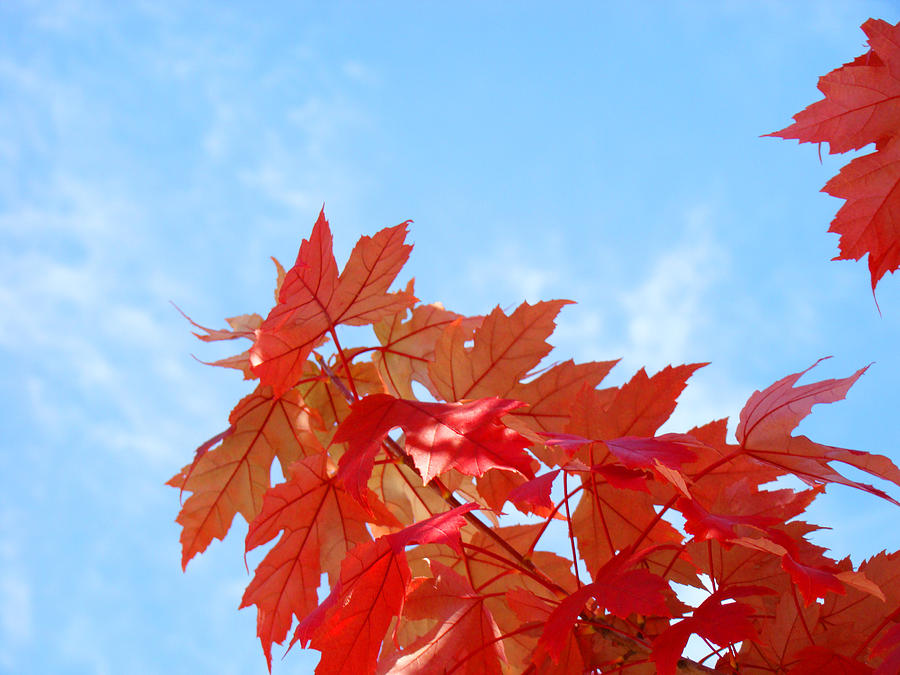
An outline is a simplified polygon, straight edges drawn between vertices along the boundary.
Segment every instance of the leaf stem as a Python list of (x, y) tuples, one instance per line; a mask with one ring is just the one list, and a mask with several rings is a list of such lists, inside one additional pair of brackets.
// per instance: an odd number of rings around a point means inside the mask
[[(578, 486), (571, 491), (565, 494), (562, 500), (558, 503), (556, 505), (544, 521), (540, 530), (526, 553), (529, 557), (533, 552), (538, 542), (552, 521), (555, 514), (559, 512), (560, 507), (570, 498), (583, 489), (583, 486)], [(571, 533), (571, 521), (569, 525)], [(568, 507), (567, 509), (567, 516), (568, 514)]]
[(581, 588), (582, 584), (578, 567), (578, 559), (574, 535), (570, 510), (568, 488), (568, 473), (563, 470), (563, 476), (564, 500), (566, 514), (567, 530), (571, 548), (574, 572), (578, 588)]
[[(336, 331), (333, 325), (328, 329), (334, 341), (336, 350), (345, 370), (348, 382), (349, 382), (353, 400), (357, 402), (360, 398), (351, 372), (349, 363), (340, 344)], [(333, 375), (332, 372), (329, 376)]]

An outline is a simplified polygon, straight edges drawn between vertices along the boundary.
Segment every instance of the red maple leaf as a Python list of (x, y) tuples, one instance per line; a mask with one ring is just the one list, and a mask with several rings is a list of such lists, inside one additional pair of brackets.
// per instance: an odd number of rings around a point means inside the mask
[(684, 531), (694, 535), (697, 542), (712, 539), (725, 542), (744, 536), (767, 535), (771, 526), (786, 522), (803, 511), (822, 490), (814, 489), (798, 493), (789, 489), (770, 491), (752, 489), (748, 478), (741, 478), (723, 487), (714, 505), (708, 510), (695, 498), (681, 498), (675, 506), (685, 517)]
[(253, 372), (278, 395), (294, 386), (300, 378), (304, 364), (311, 351), (339, 324), (358, 326), (374, 323), (412, 305), (416, 299), (408, 291), (389, 293), (388, 289), (407, 260), (412, 247), (404, 243), (408, 222), (382, 230), (371, 237), (362, 237), (354, 248), (342, 272), (338, 275), (330, 229), (322, 211), (316, 222), (309, 240), (303, 240), (295, 264), (287, 273), (279, 293), (279, 300), (259, 329), (250, 355)]
[(835, 260), (858, 260), (867, 254), (873, 290), (883, 275), (900, 267), (900, 123), (898, 123), (898, 134), (879, 145), (876, 152), (854, 159), (823, 187), (824, 192), (846, 200), (828, 230), (841, 235), (839, 242), (840, 254)]
[(606, 446), (626, 468), (652, 468), (659, 464), (674, 469), (680, 469), (682, 464), (694, 460), (697, 455), (689, 448), (699, 445), (698, 441), (685, 434), (665, 434), (654, 438), (624, 437), (605, 441)]
[(426, 484), (436, 476), (451, 469), (456, 469), (467, 475), (479, 476), (491, 468), (512, 470), (532, 478), (531, 459), (524, 450), (531, 442), (499, 422), (499, 418), (521, 404), (516, 401), (494, 398), (476, 400), (465, 403), (436, 403), (399, 399), (386, 394), (373, 394), (355, 403), (349, 415), (335, 433), (334, 442), (348, 442), (349, 448), (340, 461), (339, 475), (353, 495), (359, 495), (372, 470), (374, 458), (387, 434), (394, 427), (401, 427), (406, 434), (406, 448)]
[(438, 619), (433, 627), (400, 652), (396, 652), (380, 666), (379, 672), (388, 675), (411, 675), (415, 673), (458, 673), (462, 675), (500, 675), (502, 671), (501, 663), (506, 661), (499, 628), (485, 605), (485, 600), (463, 577), (436, 561), (430, 561), (430, 567), (435, 579), (425, 579), (406, 600), (403, 617), (408, 620)]
[[(565, 432), (592, 439), (614, 439), (624, 437), (652, 437), (675, 409), (678, 397), (687, 385), (688, 378), (706, 363), (667, 366), (650, 377), (642, 367), (626, 384), (617, 389), (597, 390), (584, 388), (572, 402), (570, 423)], [(596, 464), (602, 459), (595, 456), (589, 463)], [(597, 414), (597, 410), (602, 410), (604, 414)]]
[[(838, 653), (824, 645), (806, 647), (793, 657), (790, 671), (790, 675), (818, 675), (825, 673), (832, 675), (873, 675), (872, 668), (857, 660)], [(895, 674), (896, 670), (887, 671), (884, 675)], [(878, 671), (874, 673), (878, 675)]]
[[(406, 312), (400, 312), (375, 324), (373, 330), (381, 345), (374, 351), (373, 361), (377, 368), (386, 392), (400, 398), (415, 398), (411, 382), (416, 381), (426, 386), (435, 397), (439, 396), (428, 376), (428, 365), (434, 360), (436, 344), (448, 325), (459, 319), (465, 330), (472, 330), (481, 323), (482, 317), (467, 318), (446, 310), (438, 304), (418, 305), (411, 310), (408, 320), (404, 320)], [(412, 281), (406, 291), (413, 294)]]
[(787, 376), (764, 390), (754, 392), (741, 412), (736, 437), (745, 452), (752, 457), (792, 473), (809, 484), (838, 483), (866, 491), (900, 505), (880, 489), (845, 477), (831, 466), (831, 462), (842, 462), (900, 486), (900, 471), (888, 457), (815, 443), (805, 436), (794, 436), (790, 433), (810, 412), (813, 405), (841, 400), (855, 381), (866, 371), (864, 367), (848, 378), (826, 380), (796, 387), (796, 382), (819, 362), (804, 371)]
[[(602, 461), (614, 460), (620, 463), (595, 464), (591, 471), (603, 475), (611, 485), (632, 489), (645, 490), (644, 472), (635, 473), (635, 469), (650, 469), (663, 479), (673, 484), (684, 494), (688, 494), (687, 484), (679, 470), (682, 464), (694, 461), (697, 456), (692, 449), (703, 446), (699, 441), (685, 434), (666, 434), (654, 438), (625, 437), (601, 441), (609, 454)], [(547, 445), (566, 448), (572, 454), (580, 448), (602, 443), (599, 439), (587, 439), (571, 434), (541, 434)]]
[(859, 148), (897, 134), (900, 115), (900, 69), (897, 62), (900, 57), (900, 24), (892, 26), (885, 21), (870, 19), (862, 25), (872, 48), (870, 52), (832, 71), (819, 79), (818, 87), (826, 97), (814, 103), (793, 117), (795, 122), (784, 129), (768, 135), (805, 142), (829, 143), (830, 153), (841, 153)]
[(325, 601), (298, 625), (291, 644), (299, 641), (304, 647), (309, 646), (323, 653), (316, 671), (317, 675), (355, 675), (374, 672), (379, 651), (390, 623), (400, 614), (411, 576), (405, 556), (398, 555), (386, 536), (374, 541), (360, 545), (350, 551), (343, 561), (339, 581)]
[(876, 655), (886, 654), (882, 663), (875, 671), (874, 675), (890, 675), (893, 673), (900, 672), (900, 624), (893, 623), (874, 647), (872, 651)]
[(342, 560), (349, 549), (371, 540), (365, 522), (375, 520), (327, 474), (328, 456), (322, 452), (292, 465), (289, 480), (267, 491), (264, 498), (262, 510), (251, 524), (246, 539), (247, 551), (266, 543), (282, 533), (281, 537), (258, 566), (242, 598), (241, 608), (256, 605), (258, 609), (257, 630), (271, 671), (271, 645), (284, 640), (295, 616), (300, 620), (318, 606), (317, 592), (321, 571), (327, 571), (330, 577), (337, 578)]
[(465, 514), (478, 506), (474, 504), (465, 504), (394, 533), (360, 545), (350, 551), (341, 565), (340, 576), (330, 595), (298, 625), (291, 643), (300, 642), (322, 652), (322, 657), (316, 671), (317, 675), (354, 675), (374, 673), (381, 645), (391, 621), (401, 613), (411, 578), (410, 569), (403, 551), (406, 546), (413, 544), (444, 543), (459, 549), (459, 530), (465, 523)]
[(813, 566), (800, 563), (789, 553), (782, 556), (782, 566), (790, 575), (796, 586), (803, 596), (807, 605), (811, 604), (817, 598), (824, 598), (829, 592), (833, 593), (842, 594), (846, 592), (843, 585), (838, 578), (836, 569), (829, 569), (823, 566)]
[(825, 97), (794, 116), (795, 123), (782, 130), (768, 135), (805, 142), (828, 143), (831, 153), (841, 153), (875, 143), (876, 151), (854, 160), (824, 186), (823, 191), (847, 200), (832, 222), (829, 231), (840, 234), (840, 255), (834, 259), (859, 259), (868, 254), (872, 289), (884, 275), (900, 267), (900, 132), (900, 23), (891, 27), (886, 21), (870, 19), (861, 26), (869, 38), (870, 52), (821, 77), (818, 85)]
[(725, 646), (743, 640), (758, 640), (757, 631), (750, 618), (755, 614), (754, 608), (743, 602), (722, 602), (740, 597), (774, 594), (771, 589), (757, 586), (721, 588), (707, 598), (693, 611), (692, 615), (671, 626), (654, 640), (652, 656), (660, 675), (675, 675), (677, 662), (690, 636), (695, 633), (708, 640), (721, 646)]
[(553, 482), (560, 470), (555, 470), (532, 479), (523, 483), (512, 490), (509, 494), (509, 499), (514, 502), (524, 502), (534, 507), (538, 507), (548, 509), (552, 508), (551, 491)]
[(671, 614), (665, 603), (663, 591), (668, 589), (668, 584), (664, 579), (645, 570), (631, 568), (640, 559), (639, 555), (625, 558), (617, 556), (604, 565), (595, 576), (595, 581), (582, 587), (564, 599), (548, 618), (540, 642), (551, 656), (556, 659), (564, 646), (566, 638), (588, 599), (592, 597), (596, 599), (598, 607), (620, 618), (626, 618), (633, 613), (648, 615), (667, 616)]

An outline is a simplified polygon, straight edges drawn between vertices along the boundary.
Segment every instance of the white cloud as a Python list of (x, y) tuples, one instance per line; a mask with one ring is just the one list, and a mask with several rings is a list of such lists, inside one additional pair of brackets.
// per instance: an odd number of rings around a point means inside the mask
[(232, 146), (234, 131), (237, 115), (233, 105), (225, 101), (214, 100), (211, 105), (212, 119), (203, 137), (203, 147), (210, 160), (223, 160)]
[[(721, 317), (715, 314), (720, 286), (729, 274), (729, 253), (715, 237), (713, 226), (714, 211), (708, 204), (699, 204), (683, 212), (681, 233), (669, 248), (650, 261), (647, 274), (635, 285), (627, 286), (612, 273), (597, 272), (593, 277), (579, 277), (576, 288), (559, 289), (561, 283), (571, 284), (557, 270), (566, 269), (564, 250), (573, 244), (553, 235), (528, 250), (541, 254), (525, 251), (513, 240), (486, 247), (487, 252), (470, 262), (466, 270), (465, 283), (492, 303), (503, 297), (514, 306), (523, 299), (533, 302), (554, 297), (570, 297), (579, 304), (562, 310), (551, 343), (557, 346), (549, 359), (605, 360), (622, 359), (608, 380), (619, 384), (643, 366), (651, 374), (669, 365), (709, 361), (720, 346), (722, 330), (714, 330)], [(729, 380), (712, 365), (694, 374), (665, 430), (682, 430), (723, 417), (735, 417), (744, 403), (745, 388)]]
[(291, 173), (286, 167), (280, 166), (281, 162), (274, 158), (270, 158), (255, 169), (242, 172), (241, 176), (247, 185), (257, 188), (264, 195), (271, 200), (288, 207), (300, 213), (311, 213), (316, 207), (316, 203), (321, 201), (316, 199), (308, 192), (298, 187), (300, 182), (295, 177), (291, 178)]
[[(47, 190), (46, 203), (59, 205), (42, 210), (32, 204), (4, 212), (0, 221), (13, 225), (5, 230), (18, 240), (16, 251), (0, 251), (0, 348), (29, 371), (24, 383), (33, 421), (43, 421), (44, 432), (89, 438), (101, 447), (136, 453), (148, 460), (178, 464), (185, 424), (159, 418), (159, 406), (152, 401), (153, 391), (168, 390), (168, 401), (181, 399), (184, 409), (197, 410), (202, 394), (190, 385), (186, 366), (172, 360), (173, 337), (160, 326), (160, 314), (172, 311), (157, 289), (181, 288), (178, 295), (189, 294), (175, 279), (160, 280), (159, 275), (141, 275), (142, 258), (150, 249), (130, 206), (103, 197), (93, 187), (63, 178)], [(27, 222), (27, 232), (15, 229)], [(131, 299), (150, 296), (150, 301)]]
[(350, 203), (365, 179), (352, 173), (350, 169), (352, 163), (344, 159), (354, 152), (347, 141), (370, 123), (350, 102), (337, 95), (330, 97), (311, 95), (303, 103), (282, 111), (287, 124), (280, 128), (267, 130), (245, 165), (250, 167), (240, 171), (237, 176), (243, 184), (259, 191), (262, 196), (307, 218), (312, 214), (331, 196), (339, 196), (343, 205)]
[(620, 299), (627, 317), (627, 345), (624, 359), (631, 364), (649, 364), (676, 363), (682, 360), (693, 350), (688, 348), (705, 321), (705, 314), (702, 310), (702, 301), (716, 271), (712, 264), (714, 255), (712, 245), (707, 241), (701, 241), (683, 245), (663, 255), (656, 263), (649, 277), (640, 287), (623, 292)]
[(644, 365), (655, 369), (697, 358), (704, 342), (704, 335), (709, 319), (709, 306), (716, 282), (720, 280), (727, 263), (727, 256), (723, 248), (715, 242), (707, 224), (710, 212), (707, 207), (699, 206), (685, 214), (686, 225), (681, 241), (656, 259), (646, 279), (636, 288), (620, 290), (617, 297), (626, 318), (626, 333), (621, 354), (625, 365), (635, 368)]
[[(666, 366), (709, 361), (720, 346), (721, 331), (717, 329), (716, 300), (720, 285), (728, 275), (729, 253), (716, 239), (711, 223), (714, 215), (711, 207), (701, 204), (684, 212), (681, 236), (649, 264), (646, 276), (634, 286), (617, 285), (612, 274), (597, 281), (597, 286), (587, 291), (577, 307), (561, 315), (556, 338), (580, 359), (622, 359), (610, 377), (610, 382), (622, 382), (643, 366), (651, 375)], [(713, 364), (693, 376), (665, 430), (682, 430), (726, 416), (735, 417), (743, 403), (744, 388), (726, 378)], [(583, 298), (605, 299), (603, 304)]]
[(553, 260), (560, 243), (556, 239), (543, 242), (541, 247), (529, 247), (530, 251), (538, 250), (542, 251), (542, 260), (534, 260), (534, 253), (527, 252), (515, 241), (505, 241), (493, 247), (484, 255), (470, 260), (466, 270), (466, 282), (480, 293), (484, 293), (489, 302), (496, 303), (498, 298), (498, 288), (507, 291), (501, 295), (514, 299), (516, 304), (524, 300), (532, 303), (548, 299), (548, 291), (559, 279), (556, 266), (548, 261)]
[(342, 66), (342, 70), (345, 76), (351, 80), (361, 84), (371, 86), (379, 84), (381, 80), (377, 71), (365, 63), (357, 60), (347, 60)]

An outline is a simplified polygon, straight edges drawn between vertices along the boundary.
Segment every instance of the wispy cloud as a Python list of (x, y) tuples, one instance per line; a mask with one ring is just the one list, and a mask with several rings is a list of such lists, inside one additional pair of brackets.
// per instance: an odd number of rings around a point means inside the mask
[[(523, 300), (533, 302), (554, 297), (569, 297), (579, 304), (563, 310), (551, 342), (557, 346), (550, 359), (622, 359), (610, 379), (622, 381), (644, 366), (651, 373), (671, 364), (709, 361), (723, 339), (716, 326), (721, 320), (718, 292), (730, 269), (730, 253), (714, 234), (715, 211), (709, 204), (699, 204), (683, 213), (680, 233), (669, 246), (646, 264), (647, 273), (633, 285), (617, 279), (616, 275), (599, 268), (593, 276), (573, 277), (566, 264), (565, 249), (578, 244), (563, 241), (563, 235), (546, 235), (539, 245), (525, 249), (511, 239), (488, 245), (467, 264), (465, 278), (467, 288), (487, 302), (496, 302), (498, 297), (508, 298), (512, 306)], [(725, 416), (736, 415), (743, 403), (744, 387), (728, 381), (726, 375), (711, 368), (694, 375), (669, 426), (681, 430)]]
[[(186, 371), (171, 362), (171, 337), (160, 328), (160, 312), (168, 310), (165, 298), (156, 295), (151, 276), (128, 274), (147, 247), (130, 204), (119, 203), (68, 177), (51, 186), (45, 202), (59, 206), (42, 208), (33, 203), (6, 210), (0, 217), (15, 245), (0, 252), (0, 347), (27, 371), (26, 386), (34, 420), (51, 421), (47, 432), (78, 433), (104, 446), (124, 444), (145, 457), (172, 461), (174, 448), (146, 443), (143, 439), (159, 437), (160, 428), (148, 419), (148, 386), (162, 386), (176, 393), (183, 390), (186, 407), (191, 399), (185, 389)], [(134, 358), (145, 365), (141, 384), (134, 369), (122, 367)], [(149, 306), (136, 298), (153, 296)], [(121, 288), (124, 279), (130, 279), (131, 288)], [(93, 406), (102, 406), (104, 413), (98, 416)]]
[(11, 509), (0, 511), (0, 667), (11, 672), (17, 660), (16, 653), (31, 643), (34, 635), (32, 584), (28, 578), (21, 549), (21, 543), (16, 531), (16, 524), (19, 520)]
[[(715, 327), (722, 315), (717, 315), (719, 287), (728, 273), (730, 252), (716, 237), (713, 225), (715, 213), (710, 205), (699, 204), (683, 213), (681, 233), (669, 247), (648, 263), (646, 275), (634, 285), (617, 284), (609, 274), (586, 293), (579, 306), (569, 313), (563, 313), (557, 333), (563, 342), (582, 359), (622, 359), (610, 379), (622, 381), (642, 367), (653, 373), (668, 365), (709, 361), (718, 348), (721, 337)], [(736, 415), (743, 402), (744, 388), (713, 367), (698, 372), (692, 379), (666, 429), (681, 430), (722, 417)]]
[(657, 368), (697, 357), (698, 347), (705, 341), (703, 337), (708, 328), (712, 291), (727, 263), (725, 250), (714, 241), (706, 224), (708, 209), (698, 208), (686, 215), (687, 224), (680, 241), (655, 261), (647, 278), (637, 288), (620, 290), (618, 298), (625, 315), (627, 328), (622, 354), (624, 364), (633, 367), (644, 365)]
[(515, 302), (527, 301), (531, 303), (548, 299), (548, 294), (559, 276), (553, 264), (547, 262), (554, 258), (554, 251), (558, 250), (558, 243), (548, 239), (542, 249), (545, 258), (538, 259), (533, 248), (526, 249), (514, 241), (504, 241), (469, 259), (466, 266), (465, 282), (476, 294), (484, 296), (487, 302), (496, 303), (499, 295), (507, 296)]

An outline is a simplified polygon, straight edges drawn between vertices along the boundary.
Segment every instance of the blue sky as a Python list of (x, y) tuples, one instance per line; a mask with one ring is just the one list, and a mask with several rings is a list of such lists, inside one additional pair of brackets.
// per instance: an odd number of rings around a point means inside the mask
[[(822, 377), (844, 376), (875, 361), (844, 402), (815, 410), (800, 430), (819, 441), (900, 457), (896, 418), (900, 279), (886, 278), (878, 289), (879, 318), (864, 263), (833, 263), (837, 239), (825, 231), (840, 202), (818, 191), (847, 159), (817, 155), (816, 148), (759, 136), (787, 125), (791, 115), (817, 98), (816, 77), (865, 51), (860, 24), (869, 17), (900, 20), (896, 3), (855, 0), (840, 2), (460, 3), (232, 3), (107, 3), (63, 0), (0, 4), (0, 333), (3, 448), (0, 454), (0, 673), (265, 673), (252, 610), (236, 610), (248, 579), (241, 556), (244, 523), (180, 572), (176, 492), (163, 486), (202, 441), (224, 428), (228, 411), (249, 388), (235, 373), (202, 367), (190, 355), (212, 360), (227, 352), (195, 342), (170, 300), (205, 325), (270, 306), (274, 274), (270, 254), (290, 263), (324, 201), (341, 261), (360, 235), (412, 218), (415, 248), (404, 278), (415, 276), (417, 296), (469, 314), (560, 296), (578, 301), (561, 314), (554, 358), (623, 359), (611, 379), (621, 383), (638, 368), (694, 361), (713, 362), (693, 378), (670, 429), (737, 414), (750, 393), (829, 354), (835, 357), (817, 369)], [(899, 543), (883, 522), (897, 513), (873, 498), (830, 488), (810, 518), (834, 526), (817, 541), (856, 560)], [(295, 650), (274, 672), (310, 672), (316, 657)]]

